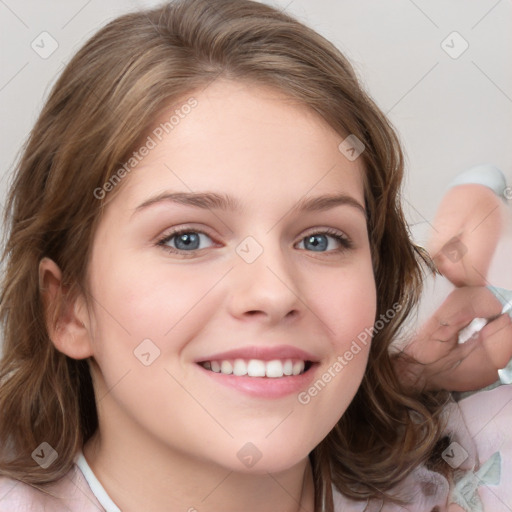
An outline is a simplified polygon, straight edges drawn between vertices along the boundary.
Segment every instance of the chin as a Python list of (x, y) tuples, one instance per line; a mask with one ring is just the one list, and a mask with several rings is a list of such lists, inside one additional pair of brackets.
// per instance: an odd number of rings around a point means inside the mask
[[(307, 459), (310, 452), (315, 448), (316, 444), (311, 442), (311, 437), (299, 434), (291, 438), (285, 439), (281, 436), (277, 436), (274, 440), (262, 438), (261, 440), (239, 442), (233, 440), (223, 453), (219, 453), (217, 458), (217, 463), (234, 472), (258, 475), (265, 475), (269, 473), (278, 473), (286, 471), (301, 463)], [(301, 438), (309, 441), (307, 444), (296, 441)], [(230, 451), (234, 456), (226, 458), (226, 451)]]

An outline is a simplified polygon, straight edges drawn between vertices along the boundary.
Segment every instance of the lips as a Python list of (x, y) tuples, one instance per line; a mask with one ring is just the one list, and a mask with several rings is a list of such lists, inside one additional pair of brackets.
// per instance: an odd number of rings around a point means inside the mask
[(205, 357), (197, 359), (195, 362), (199, 363), (207, 361), (216, 361), (242, 359), (246, 360), (255, 359), (265, 361), (290, 359), (295, 360), (301, 360), (305, 361), (318, 362), (318, 358), (312, 354), (296, 347), (288, 345), (280, 345), (278, 346), (250, 346), (243, 348), (239, 348), (223, 352), (215, 353)]
[(305, 389), (315, 378), (320, 366), (318, 357), (308, 352), (290, 345), (262, 346), (252, 346), (211, 354), (195, 361), (199, 370), (214, 383), (258, 399), (269, 400), (283, 398), (296, 394)]
[(307, 352), (292, 346), (283, 345), (271, 347), (254, 346), (213, 354), (195, 362), (208, 371), (219, 374), (250, 378), (282, 379), (288, 377), (296, 377), (308, 371), (311, 366), (318, 362), (318, 358)]

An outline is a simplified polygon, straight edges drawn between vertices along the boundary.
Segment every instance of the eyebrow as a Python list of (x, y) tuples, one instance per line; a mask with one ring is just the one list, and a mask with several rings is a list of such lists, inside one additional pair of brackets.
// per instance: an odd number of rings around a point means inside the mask
[[(218, 209), (240, 213), (242, 210), (242, 205), (238, 200), (228, 195), (211, 192), (193, 193), (178, 192), (174, 193), (164, 192), (145, 201), (135, 208), (134, 214), (146, 209), (156, 204), (168, 202), (186, 205), (203, 209)], [(361, 203), (351, 196), (346, 194), (337, 194), (335, 195), (325, 195), (308, 198), (303, 198), (290, 210), (293, 212), (312, 212), (323, 211), (343, 205), (350, 206), (360, 211), (366, 219), (366, 211), (364, 207)]]

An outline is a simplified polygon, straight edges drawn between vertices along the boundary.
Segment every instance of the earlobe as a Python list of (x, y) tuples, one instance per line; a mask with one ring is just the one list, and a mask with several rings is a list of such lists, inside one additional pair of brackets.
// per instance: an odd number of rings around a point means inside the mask
[(83, 359), (92, 356), (92, 348), (88, 325), (88, 320), (84, 303), (84, 297), (80, 295), (73, 297), (69, 294), (69, 289), (62, 284), (62, 273), (59, 267), (52, 259), (44, 257), (39, 264), (39, 288), (44, 309), (45, 321), (48, 334), (56, 349), (74, 359)]

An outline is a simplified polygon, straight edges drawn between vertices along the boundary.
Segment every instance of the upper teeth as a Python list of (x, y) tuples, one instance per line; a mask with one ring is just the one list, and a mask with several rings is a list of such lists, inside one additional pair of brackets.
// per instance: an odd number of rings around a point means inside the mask
[(231, 360), (209, 361), (202, 363), (202, 366), (215, 372), (229, 375), (233, 374), (237, 376), (242, 376), (247, 375), (250, 377), (267, 377), (276, 378), (285, 376), (298, 375), (304, 371), (305, 365), (305, 361), (288, 359), (284, 360), (276, 360), (266, 361), (255, 359), (248, 360), (240, 359)]

